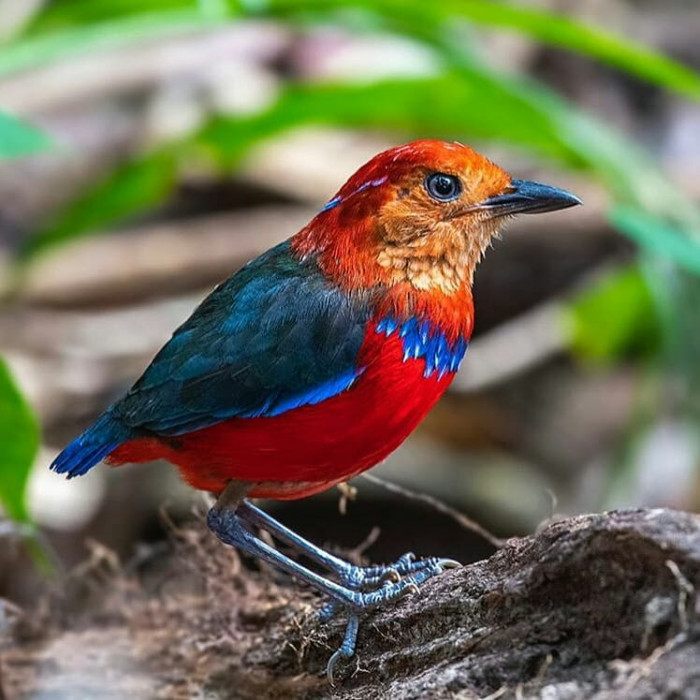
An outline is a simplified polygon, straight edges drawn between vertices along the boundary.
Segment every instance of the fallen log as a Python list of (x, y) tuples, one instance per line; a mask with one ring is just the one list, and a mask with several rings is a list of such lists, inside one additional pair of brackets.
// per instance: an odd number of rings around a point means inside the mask
[[(317, 602), (267, 571), (256, 573), (242, 569), (234, 552), (218, 546), (202, 529), (187, 533), (189, 573), (204, 582), (201, 590), (182, 590), (183, 574), (163, 578), (156, 591), (114, 582), (108, 595), (102, 577), (104, 604), (99, 612), (66, 616), (50, 625), (30, 615), (15, 628), (14, 646), (5, 647), (2, 664), (7, 697), (123, 697), (300, 698), (366, 699), (371, 698), (700, 698), (700, 636), (696, 592), (700, 579), (700, 516), (660, 509), (620, 511), (554, 521), (532, 536), (508, 540), (491, 558), (448, 572), (427, 583), (418, 594), (366, 616), (361, 625), (357, 658), (339, 670), (337, 686), (332, 689), (322, 673), (330, 653), (342, 639), (343, 620), (322, 627), (311, 613)], [(76, 600), (76, 579), (61, 600), (64, 613)]]

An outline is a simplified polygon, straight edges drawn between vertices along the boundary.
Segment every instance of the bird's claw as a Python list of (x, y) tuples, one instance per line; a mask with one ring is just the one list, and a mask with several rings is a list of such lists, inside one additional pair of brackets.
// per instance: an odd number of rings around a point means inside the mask
[(394, 568), (387, 568), (385, 572), (379, 577), (378, 581), (380, 585), (390, 582), (397, 583), (401, 580), (401, 574)]
[(440, 565), (443, 570), (461, 568), (461, 563), (455, 560), (449, 559), (440, 559)]
[(340, 582), (347, 587), (356, 590), (370, 590), (382, 587), (388, 582), (399, 583), (402, 578), (429, 568), (439, 567), (442, 569), (455, 568), (460, 566), (459, 562), (451, 559), (444, 559), (436, 557), (417, 559), (413, 553), (407, 553), (399, 557), (393, 564), (363, 567), (348, 565), (348, 569), (340, 575)]
[(340, 661), (351, 659), (355, 652), (359, 622), (359, 613), (387, 602), (421, 592), (419, 585), (447, 569), (461, 566), (455, 560), (432, 557), (418, 560), (413, 554), (409, 553), (399, 558), (393, 564), (367, 567), (351, 566), (338, 577), (351, 595), (345, 603), (333, 598), (319, 610), (318, 617), (321, 622), (327, 622), (344, 609), (348, 611), (348, 621), (343, 641), (330, 658), (326, 668), (326, 674), (331, 685), (334, 685), (334, 674)]
[(417, 585), (413, 583), (409, 583), (406, 587), (402, 593), (401, 597), (406, 597), (414, 594), (418, 594), (420, 591)]
[[(391, 565), (377, 565), (369, 567), (349, 566), (348, 570), (340, 576), (340, 582), (349, 589), (363, 593), (371, 593), (385, 587), (390, 587), (401, 582), (403, 576), (408, 577), (428, 569), (432, 572), (422, 580), (438, 574), (447, 569), (457, 568), (462, 565), (456, 560), (433, 557), (418, 559), (411, 553), (405, 553)], [(344, 605), (335, 600), (331, 600), (323, 606), (318, 613), (318, 617), (321, 622), (328, 622)], [(414, 583), (408, 590), (412, 592), (417, 592), (417, 587)]]
[(352, 658), (354, 654), (359, 626), (359, 618), (356, 613), (350, 612), (343, 641), (341, 645), (331, 656), (326, 667), (326, 675), (331, 686), (335, 686), (334, 673), (337, 664), (342, 660), (346, 660)]
[(334, 685), (334, 671), (341, 660), (352, 658), (355, 652), (359, 622), (359, 613), (364, 610), (376, 607), (384, 603), (411, 595), (420, 592), (419, 585), (434, 576), (442, 572), (443, 568), (440, 563), (434, 563), (405, 578), (394, 582), (386, 581), (383, 586), (371, 591), (352, 591), (348, 601), (344, 603), (335, 599), (326, 604), (319, 612), (320, 621), (327, 622), (342, 609), (348, 610), (348, 621), (343, 641), (338, 649), (332, 655), (326, 668), (326, 674), (330, 683)]

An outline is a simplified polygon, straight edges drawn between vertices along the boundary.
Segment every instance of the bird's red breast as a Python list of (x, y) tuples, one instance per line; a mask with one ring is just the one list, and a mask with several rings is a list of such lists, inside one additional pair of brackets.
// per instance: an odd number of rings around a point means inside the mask
[(142, 439), (129, 442), (117, 449), (108, 460), (113, 464), (164, 459), (176, 465), (186, 481), (196, 488), (218, 493), (231, 478), (257, 483), (250, 496), (283, 499), (300, 498), (326, 489), (335, 484), (349, 479), (383, 460), (404, 441), (449, 386), (466, 346), (458, 347), (450, 369), (448, 349), (443, 369), (437, 367), (426, 377), (429, 357), (406, 357), (406, 347), (398, 329), (388, 335), (376, 321), (368, 331), (359, 353), (358, 364), (364, 369), (351, 388), (318, 404), (303, 406), (275, 417), (234, 418), (200, 430), (168, 439)]

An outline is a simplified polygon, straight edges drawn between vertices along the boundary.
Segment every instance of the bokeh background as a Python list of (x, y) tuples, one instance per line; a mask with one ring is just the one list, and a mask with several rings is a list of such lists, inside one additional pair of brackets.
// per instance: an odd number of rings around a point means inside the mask
[[(494, 0), (363, 0), (328, 2), (321, 0), (0, 0), (0, 445), (0, 597), (31, 604), (42, 580), (22, 542), (39, 534), (42, 549), (66, 569), (85, 557), (85, 542), (99, 540), (127, 561), (164, 537), (160, 508), (183, 520), (205, 504), (165, 464), (97, 470), (70, 484), (46, 469), (54, 455), (130, 385), (164, 341), (209, 290), (253, 256), (297, 231), (357, 167), (379, 150), (416, 137), (450, 138), (474, 145), (516, 175), (564, 186), (583, 197), (585, 208), (515, 221), (478, 270), (475, 292), (477, 319), (475, 338), (452, 389), (409, 442), (372, 473), (419, 493), (431, 494), (503, 537), (530, 532), (553, 516), (627, 506), (666, 506), (697, 511), (700, 501), (700, 215), (694, 203), (700, 195), (700, 7), (695, 0), (557, 0), (499, 2)], [(337, 490), (297, 503), (267, 504), (277, 515), (317, 541), (353, 547), (372, 534), (371, 558), (381, 561), (408, 549), (472, 560), (490, 553), (491, 545), (433, 508), (359, 478), (357, 497), (341, 515)]]

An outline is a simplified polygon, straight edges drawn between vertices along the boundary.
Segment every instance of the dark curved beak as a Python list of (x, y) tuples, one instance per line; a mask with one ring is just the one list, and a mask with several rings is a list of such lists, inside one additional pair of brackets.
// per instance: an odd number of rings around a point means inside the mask
[(559, 188), (531, 181), (513, 179), (508, 191), (485, 200), (478, 207), (489, 210), (494, 217), (525, 213), (529, 214), (548, 212), (583, 204), (581, 199), (571, 193)]

